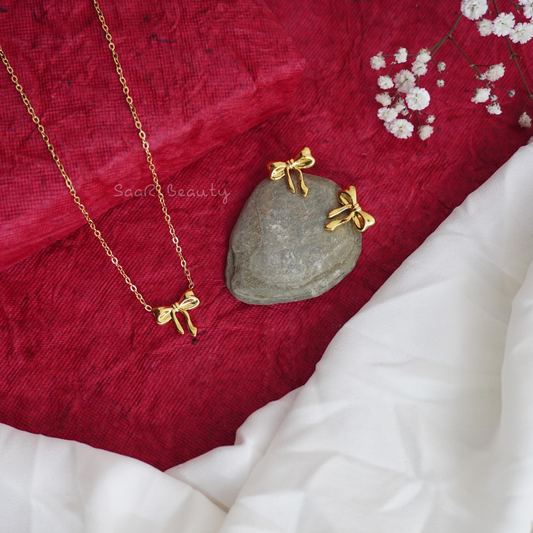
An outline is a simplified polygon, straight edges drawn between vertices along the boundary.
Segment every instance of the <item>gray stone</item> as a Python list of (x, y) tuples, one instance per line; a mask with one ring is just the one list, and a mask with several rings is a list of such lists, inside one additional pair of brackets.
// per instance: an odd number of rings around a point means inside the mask
[(226, 284), (234, 297), (245, 303), (263, 305), (302, 300), (319, 296), (340, 282), (354, 267), (361, 251), (361, 235), (351, 222), (329, 232), (324, 229), (329, 211), (340, 206), (337, 197), (338, 185), (322, 177), (304, 174), (305, 181), (309, 188), (308, 196), (304, 198), (298, 191), (293, 195), (287, 188), (285, 180), (275, 182), (267, 178), (259, 184), (248, 199), (231, 234), (226, 269)]

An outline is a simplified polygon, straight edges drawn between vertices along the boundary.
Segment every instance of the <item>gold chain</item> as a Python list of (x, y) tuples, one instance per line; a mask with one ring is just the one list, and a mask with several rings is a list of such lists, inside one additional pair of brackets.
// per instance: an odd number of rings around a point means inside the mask
[[(145, 300), (123, 268), (91, 218), (77, 193), (42, 125), (11, 66), (1, 46), (0, 47), (0, 58), (4, 64), (31, 117), (43, 139), (57, 166), (74, 201), (80, 210), (94, 234), (115, 266), (118, 270), (133, 293), (147, 311), (151, 313), (153, 309)], [(194, 286), (190, 272), (185, 261), (180, 244), (167, 209), (162, 189), (157, 176), (146, 136), (132, 100), (114, 44), (103, 14), (97, 1), (93, 0), (94, 7), (106, 36), (120, 82), (145, 152), (147, 161), (166, 222), (183, 269), (189, 283), (190, 291)]]

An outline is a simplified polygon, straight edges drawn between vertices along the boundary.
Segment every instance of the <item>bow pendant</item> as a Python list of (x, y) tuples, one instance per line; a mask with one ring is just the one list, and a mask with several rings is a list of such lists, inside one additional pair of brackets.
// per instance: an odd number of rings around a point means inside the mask
[(157, 307), (152, 311), (156, 319), (157, 324), (162, 325), (172, 320), (180, 333), (184, 335), (184, 330), (177, 318), (177, 313), (180, 313), (184, 315), (189, 332), (196, 338), (197, 328), (192, 323), (188, 311), (199, 306), (200, 302), (198, 298), (194, 294), (192, 290), (187, 290), (178, 301), (170, 306)]
[(375, 219), (369, 214), (363, 211), (357, 201), (356, 190), (354, 186), (350, 186), (349, 188), (338, 192), (337, 195), (342, 206), (333, 210), (329, 213), (327, 218), (333, 218), (346, 211), (349, 211), (348, 215), (342, 219), (329, 222), (324, 228), (328, 231), (333, 231), (338, 227), (352, 220), (357, 230), (361, 233), (365, 231), (370, 227), (375, 224)]
[(270, 179), (274, 181), (280, 180), (285, 176), (287, 180), (287, 186), (292, 193), (295, 193), (295, 187), (292, 179), (290, 173), (291, 170), (296, 170), (299, 175), (298, 186), (302, 196), (306, 197), (309, 189), (305, 183), (301, 169), (311, 168), (315, 164), (315, 160), (312, 156), (309, 148), (307, 146), (294, 158), (286, 162), (272, 162), (268, 163), (267, 167), (270, 172)]

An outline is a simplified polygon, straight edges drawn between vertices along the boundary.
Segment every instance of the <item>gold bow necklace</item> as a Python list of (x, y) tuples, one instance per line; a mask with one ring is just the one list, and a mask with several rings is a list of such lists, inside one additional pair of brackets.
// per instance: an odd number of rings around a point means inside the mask
[(184, 315), (189, 332), (195, 337), (197, 333), (197, 328), (193, 326), (188, 311), (199, 306), (200, 303), (198, 298), (194, 295), (192, 291), (186, 291), (182, 296), (179, 301), (173, 304), (169, 307), (164, 306), (154, 309), (153, 312), (156, 318), (156, 322), (161, 325), (173, 320), (176, 327), (181, 334), (185, 333), (180, 323), (177, 319), (177, 314), (178, 312)]
[(194, 284), (168, 211), (163, 193), (158, 178), (150, 149), (143, 129), (131, 96), (110, 32), (98, 2), (93, 0), (93, 4), (106, 38), (120, 83), (144, 149), (148, 165), (165, 220), (169, 229), (175, 249), (188, 282), (188, 289), (176, 303), (169, 307), (162, 307), (154, 308), (148, 304), (131, 279), (126, 273), (85, 208), (57, 154), (39, 118), (35, 112), (3, 50), (0, 45), (0, 57), (8, 72), (29, 113), (49, 151), (73, 199), (96, 237), (115, 266), (146, 311), (153, 313), (158, 324), (164, 324), (172, 319), (180, 333), (185, 333), (177, 319), (176, 313), (179, 312), (185, 316), (189, 332), (196, 337), (197, 329), (193, 326), (187, 311), (198, 306), (200, 302), (194, 295), (192, 291)]

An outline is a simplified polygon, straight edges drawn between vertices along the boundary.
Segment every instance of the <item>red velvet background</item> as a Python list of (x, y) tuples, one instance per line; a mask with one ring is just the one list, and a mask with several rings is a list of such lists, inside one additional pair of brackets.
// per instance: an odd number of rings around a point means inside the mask
[[(447, 32), (459, 14), (459, 0), (426, 2), (270, 0), (128, 3), (128, 7), (101, 1), (166, 191), (168, 204), (203, 304), (190, 314), (200, 331), (197, 339), (178, 335), (171, 324), (159, 328), (127, 288), (76, 209), (44, 145), (6, 73), (0, 75), (1, 178), (2, 270), (0, 274), (0, 421), (25, 430), (75, 440), (142, 459), (164, 469), (233, 440), (235, 430), (251, 412), (304, 383), (335, 333), (372, 295), (390, 274), (470, 192), (486, 180), (531, 134), (515, 125), (526, 99), (503, 39), (477, 37), (474, 23), (462, 19), (455, 36), (478, 64), (503, 62), (509, 67), (501, 85), (518, 90), (514, 99), (502, 98), (504, 114), (496, 118), (470, 102), (474, 82), (471, 70), (457, 50), (447, 43), (437, 57), (447, 63), (446, 87), (437, 89), (432, 73), (422, 83), (430, 89), (436, 130), (428, 141), (396, 139), (386, 132), (377, 117), (376, 73), (369, 68), (369, 58), (377, 52), (392, 53), (401, 45), (413, 52), (435, 43)], [(0, 1), (1, 43), (91, 214), (125, 268), (150, 304), (159, 305), (172, 302), (187, 287), (156, 199), (147, 194), (116, 197), (116, 187), (144, 190), (151, 178), (90, 2), (57, 3)], [(251, 306), (235, 301), (223, 284), (228, 238), (245, 200), (265, 174), (266, 161), (289, 158), (307, 144), (318, 162), (311, 172), (336, 180), (341, 186), (356, 185), (363, 208), (375, 216), (378, 224), (363, 236), (363, 253), (354, 271), (335, 288), (315, 300), (271, 306)]]

